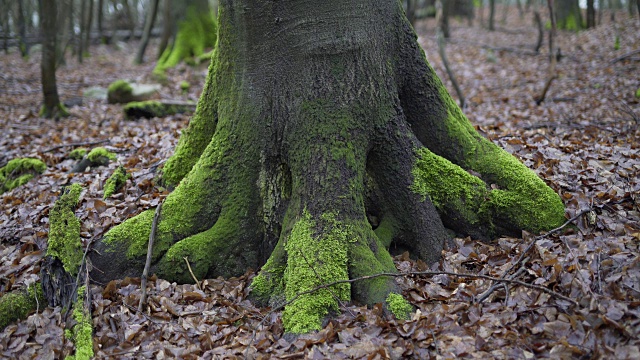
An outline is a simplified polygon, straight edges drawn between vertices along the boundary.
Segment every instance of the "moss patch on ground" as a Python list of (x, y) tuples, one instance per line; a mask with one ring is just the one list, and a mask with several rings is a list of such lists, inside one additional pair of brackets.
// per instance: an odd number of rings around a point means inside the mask
[(73, 306), (73, 318), (76, 322), (72, 329), (65, 331), (65, 336), (74, 342), (76, 349), (75, 355), (66, 357), (65, 360), (86, 360), (90, 359), (94, 356), (92, 336), (93, 331), (92, 326), (92, 320), (91, 315), (86, 312), (84, 306), (84, 296), (87, 288), (83, 286), (78, 289), (77, 300)]
[(50, 227), (49, 232), (47, 255), (60, 259), (66, 272), (75, 277), (81, 264), (83, 256), (83, 250), (80, 235), (81, 225), (80, 221), (75, 215), (74, 211), (78, 203), (82, 189), (81, 184), (73, 184), (66, 188), (61, 196), (55, 203), (49, 214)]
[(393, 313), (396, 318), (402, 320), (406, 320), (410, 319), (411, 314), (413, 311), (413, 307), (402, 295), (394, 293), (390, 293), (386, 300), (386, 304), (389, 310)]
[(131, 176), (126, 170), (123, 166), (119, 166), (113, 173), (105, 183), (104, 188), (104, 192), (103, 199), (106, 199), (118, 191), (124, 186), (126, 182)]
[(30, 313), (36, 310), (39, 306), (42, 308), (46, 306), (46, 303), (40, 283), (36, 283), (25, 289), (17, 290), (6, 294), (0, 297), (0, 331), (12, 322), (26, 318)]
[(133, 97), (133, 89), (129, 82), (125, 80), (120, 79), (115, 81), (109, 85), (107, 92), (107, 97), (108, 103), (112, 104), (119, 103), (125, 103), (130, 101)]
[(87, 155), (87, 159), (91, 162), (91, 166), (106, 166), (109, 162), (117, 159), (117, 156), (103, 147), (96, 147), (90, 151)]
[(83, 159), (87, 154), (88, 152), (89, 151), (85, 148), (76, 148), (69, 153), (68, 157), (72, 159), (79, 160)]
[(44, 172), (47, 167), (45, 163), (40, 160), (33, 158), (17, 158), (8, 162), (4, 167), (0, 168), (0, 194), (25, 184), (35, 176)]

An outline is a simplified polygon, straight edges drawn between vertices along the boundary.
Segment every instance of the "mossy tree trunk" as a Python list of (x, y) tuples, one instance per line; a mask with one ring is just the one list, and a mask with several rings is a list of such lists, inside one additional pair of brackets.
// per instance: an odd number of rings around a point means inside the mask
[[(560, 198), (523, 164), (476, 132), (427, 62), (399, 2), (393, 0), (299, 1), (294, 4), (268, 0), (220, 0), (219, 36), (206, 83), (195, 114), (164, 169), (164, 181), (178, 185), (164, 202), (154, 243), (152, 271), (171, 281), (192, 282), (183, 257), (187, 257), (197, 278), (238, 275), (250, 268), (263, 268), (251, 287), (257, 300), (291, 299), (295, 294), (324, 283), (395, 270), (389, 250), (405, 251), (430, 263), (438, 261), (448, 229), (485, 239), (501, 233), (518, 233), (523, 229), (538, 231), (562, 224), (564, 208)], [(97, 246), (92, 277), (101, 282), (142, 273), (154, 210), (149, 210), (110, 230)], [(286, 307), (283, 318), (286, 331), (300, 333), (319, 328), (323, 317), (337, 307), (337, 298), (371, 304), (389, 301), (388, 295), (399, 291), (393, 279), (379, 278), (337, 286), (304, 296)]]
[(217, 38), (216, 23), (207, 0), (185, 0), (171, 2), (171, 10), (172, 22), (176, 24), (175, 33), (173, 36), (173, 41), (164, 51), (160, 57), (154, 70), (154, 74), (162, 76), (165, 70), (174, 66), (186, 59), (196, 58), (203, 53), (206, 48), (210, 48), (214, 46)]

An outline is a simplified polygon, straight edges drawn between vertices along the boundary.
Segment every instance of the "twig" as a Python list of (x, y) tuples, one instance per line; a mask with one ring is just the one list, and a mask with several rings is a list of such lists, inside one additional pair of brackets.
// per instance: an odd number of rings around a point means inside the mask
[(640, 49), (636, 49), (620, 56), (610, 61), (611, 64), (618, 62), (634, 55), (640, 53)]
[(156, 236), (157, 226), (159, 219), (163, 202), (160, 202), (155, 210), (154, 217), (152, 222), (152, 226), (148, 244), (147, 255), (145, 265), (141, 279), (141, 289), (142, 293), (140, 299), (138, 307), (138, 312), (142, 313), (142, 307), (146, 299), (146, 295), (147, 279), (152, 257), (153, 245)]
[[(465, 103), (465, 99), (461, 89), (451, 68), (447, 59), (444, 41), (444, 36), (442, 30), (440, 26), (438, 26), (436, 32), (436, 37), (438, 45), (438, 50), (444, 66), (446, 71), (457, 94), (460, 102), (460, 108), (464, 110)], [(442, 11), (443, 11), (441, 3), (437, 3), (436, 8), (437, 8), (436, 17), (437, 18), (436, 23), (440, 25), (440, 20), (443, 16)]]
[(192, 277), (193, 278), (198, 289), (202, 291), (202, 288), (199, 281), (193, 272), (187, 257), (183, 257), (183, 258), (185, 261), (189, 271)]
[[(481, 303), (485, 300), (496, 290), (504, 285), (505, 286), (507, 285), (503, 283), (499, 283), (491, 286), (490, 288), (480, 295), (476, 301), (476, 303)], [(514, 279), (520, 276), (520, 275), (525, 269), (524, 265), (528, 261), (529, 257), (527, 257), (523, 262), (523, 266), (519, 269), (513, 274), (505, 278), (510, 279)], [(507, 298), (508, 296), (508, 291), (507, 293)]]
[(104, 140), (87, 142), (83, 142), (64, 144), (55, 146), (43, 151), (43, 153), (47, 153), (61, 148), (68, 147), (84, 146), (89, 145), (94, 145), (103, 143), (110, 142), (110, 139), (106, 139)]

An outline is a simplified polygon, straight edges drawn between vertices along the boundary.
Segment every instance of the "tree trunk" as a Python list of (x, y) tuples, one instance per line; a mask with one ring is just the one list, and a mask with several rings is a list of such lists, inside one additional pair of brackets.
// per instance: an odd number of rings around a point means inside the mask
[(494, 31), (495, 29), (495, 4), (495, 0), (489, 0), (489, 12), (488, 27), (490, 31)]
[(579, 30), (584, 27), (583, 23), (582, 16), (579, 5), (579, 0), (555, 0), (555, 8), (557, 29), (570, 30)]
[(160, 0), (150, 0), (150, 6), (145, 23), (145, 26), (142, 38), (136, 56), (135, 63), (139, 64), (143, 63), (144, 54), (150, 38), (150, 34), (155, 22), (159, 1)]
[[(0, 19), (3, 35), (3, 48), (7, 56), (9, 52), (8, 47), (8, 42), (10, 33), (11, 33), (9, 17), (9, 11), (0, 12)], [(6, 3), (10, 0), (1, 0), (0, 4), (4, 10), (10, 6)]]
[(594, 0), (587, 0), (586, 22), (586, 27), (589, 28), (595, 27), (595, 13)]
[(88, 10), (86, 18), (85, 35), (84, 40), (83, 38), (84, 44), (83, 46), (85, 54), (89, 54), (89, 50), (91, 35), (91, 30), (93, 18), (94, 5), (93, 7), (94, 1), (92, 0), (88, 0)]
[(26, 28), (25, 17), (24, 0), (17, 0), (17, 24), (19, 36), (19, 49), (22, 57), (27, 57), (29, 53), (29, 48), (28, 44), (26, 40)]
[(45, 14), (57, 14), (57, 0), (39, 0), (40, 16), (39, 15), (42, 40), (41, 79), (44, 98), (44, 102), (40, 112), (41, 116), (49, 118), (52, 117), (56, 118), (68, 115), (65, 108), (60, 102), (57, 90), (56, 79), (56, 52), (57, 16), (42, 16)]
[(163, 28), (160, 41), (158, 48), (157, 58), (160, 59), (162, 55), (165, 51), (168, 45), (171, 38), (175, 33), (175, 22), (171, 15), (172, 11), (171, 0), (164, 0), (163, 15)]
[(77, 48), (77, 59), (78, 63), (83, 63), (83, 56), (84, 48), (83, 50), (84, 41), (83, 41), (86, 31), (86, 20), (85, 22), (86, 14), (86, 1), (81, 1), (81, 6), (79, 18), (79, 23), (78, 21), (80, 31), (78, 35)]
[[(268, 0), (223, 0), (219, 6), (219, 36), (206, 83), (195, 114), (162, 172), (165, 183), (179, 184), (164, 202), (154, 241), (151, 270), (169, 281), (192, 282), (184, 257), (188, 259), (195, 277), (234, 276), (264, 266), (251, 285), (254, 298), (261, 301), (291, 299), (298, 293), (334, 281), (396, 271), (390, 252), (408, 251), (430, 264), (439, 260), (448, 229), (484, 240), (503, 233), (520, 234), (522, 229), (537, 232), (564, 223), (564, 207), (558, 195), (521, 162), (477, 133), (430, 67), (398, 0), (301, 1), (294, 4)], [(365, 304), (386, 303), (389, 294), (400, 290), (391, 278), (379, 277), (350, 284), (344, 283), (301, 296), (286, 307), (282, 318), (286, 331), (298, 334), (319, 328), (329, 310), (338, 310), (338, 300), (353, 299)], [(92, 278), (100, 282), (142, 274), (154, 211), (148, 210), (110, 230), (92, 253)]]
[(213, 17), (207, 0), (183, 0), (172, 6), (172, 17), (177, 24), (177, 31), (173, 39), (173, 43), (164, 52), (158, 61), (154, 73), (156, 76), (163, 77), (166, 69), (173, 67), (183, 60), (188, 59), (195, 59), (200, 55), (204, 53), (205, 48), (215, 46), (217, 30), (215, 20)]
[(101, 44), (106, 42), (106, 40), (104, 36), (103, 21), (104, 15), (104, 0), (98, 0), (97, 11), (97, 29)]
[(437, 25), (442, 33), (443, 37), (446, 39), (450, 38), (450, 33), (449, 20), (451, 7), (453, 2), (445, 0), (441, 4), (441, 15), (439, 18), (436, 14), (437, 22), (436, 20)]

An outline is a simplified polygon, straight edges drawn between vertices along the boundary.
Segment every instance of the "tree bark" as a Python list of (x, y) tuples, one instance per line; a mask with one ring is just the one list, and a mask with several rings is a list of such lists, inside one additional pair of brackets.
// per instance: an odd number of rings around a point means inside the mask
[[(564, 222), (564, 208), (559, 196), (521, 162), (477, 133), (429, 65), (402, 8), (397, 0), (303, 1), (291, 3), (269, 0), (222, 0), (219, 6), (219, 37), (196, 113), (183, 133), (176, 150), (163, 169), (164, 182), (178, 185), (164, 201), (154, 243), (151, 271), (171, 281), (192, 282), (183, 258), (188, 256), (195, 277), (232, 276), (263, 266), (251, 285), (254, 298), (259, 301), (291, 300), (300, 292), (331, 282), (396, 270), (390, 253), (406, 251), (431, 264), (439, 260), (448, 229), (479, 238), (553, 228)], [(154, 211), (148, 210), (110, 230), (92, 253), (93, 279), (100, 282), (142, 274)], [(343, 300), (352, 299), (366, 304), (385, 303), (391, 293), (400, 291), (392, 279), (382, 277), (333, 287), (298, 297), (284, 309), (283, 322), (287, 332), (301, 333), (320, 328), (323, 318)]]
[(150, 38), (150, 34), (155, 22), (156, 17), (159, 3), (159, 0), (150, 0), (150, 6), (145, 23), (145, 26), (142, 38), (136, 56), (135, 63), (139, 64), (143, 63), (144, 58), (144, 54)]
[(586, 23), (586, 27), (589, 28), (595, 27), (595, 13), (594, 0), (587, 0)]
[(57, 89), (56, 80), (56, 46), (57, 40), (56, 36), (57, 32), (57, 16), (43, 16), (43, 14), (57, 14), (57, 0), (39, 0), (40, 14), (40, 22), (42, 41), (41, 79), (44, 98), (44, 102), (41, 111), (41, 116), (49, 118), (53, 117), (55, 118), (68, 115), (65, 108), (60, 102)]
[(24, 6), (24, 0), (17, 0), (17, 24), (19, 36), (19, 49), (22, 57), (27, 57), (29, 53), (29, 48), (28, 44), (26, 40), (26, 27), (24, 11), (25, 11)]

